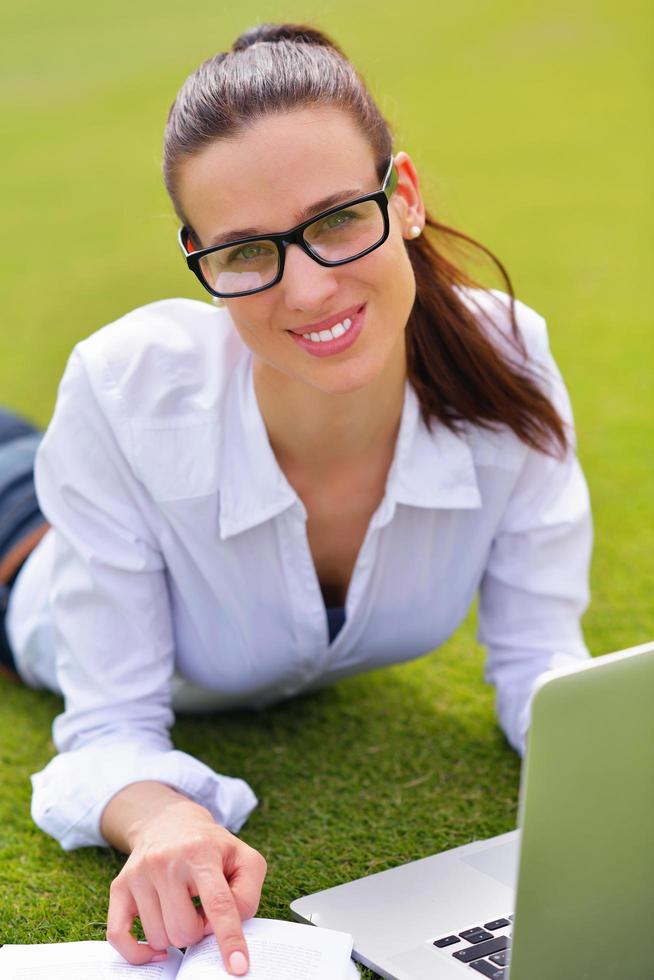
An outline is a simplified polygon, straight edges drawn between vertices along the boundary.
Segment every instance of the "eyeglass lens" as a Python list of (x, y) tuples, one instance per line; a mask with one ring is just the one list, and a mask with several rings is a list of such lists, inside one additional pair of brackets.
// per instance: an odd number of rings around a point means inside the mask
[[(337, 263), (352, 259), (376, 245), (384, 237), (384, 219), (381, 209), (376, 201), (368, 200), (346, 207), (341, 210), (319, 218), (303, 230), (303, 239), (309, 250), (324, 261)], [(279, 252), (273, 240), (261, 239), (234, 246), (228, 245), (205, 256), (200, 261), (201, 271), (209, 286), (220, 293), (233, 295), (265, 287), (276, 279), (279, 269)]]

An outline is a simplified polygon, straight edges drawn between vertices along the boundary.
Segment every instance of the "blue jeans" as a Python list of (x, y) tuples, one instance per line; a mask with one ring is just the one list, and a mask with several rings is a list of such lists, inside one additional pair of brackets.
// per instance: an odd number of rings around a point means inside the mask
[[(24, 537), (32, 533), (46, 521), (39, 508), (34, 488), (33, 469), (35, 454), (43, 434), (29, 423), (4, 409), (0, 409), (0, 563)], [(4, 620), (12, 584), (19, 569), (15, 569), (9, 581), (0, 582), (0, 665), (15, 671), (13, 656), (7, 639)]]

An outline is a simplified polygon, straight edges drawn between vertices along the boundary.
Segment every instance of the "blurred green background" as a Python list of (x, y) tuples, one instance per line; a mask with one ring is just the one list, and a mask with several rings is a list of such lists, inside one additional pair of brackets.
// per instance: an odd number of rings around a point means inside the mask
[[(586, 640), (597, 654), (654, 637), (654, 347), (652, 327), (652, 265), (653, 255), (652, 5), (644, 0), (545, 0), (460, 0), (454, 3), (252, 2), (233, 4), (136, 0), (93, 5), (73, 0), (23, 0), (2, 13), (3, 170), (4, 218), (0, 239), (4, 320), (0, 334), (0, 401), (46, 424), (67, 356), (76, 341), (135, 306), (173, 295), (205, 298), (177, 252), (175, 219), (160, 180), (161, 135), (169, 105), (183, 79), (206, 57), (228, 46), (238, 33), (260, 20), (311, 22), (331, 33), (364, 74), (397, 135), (396, 146), (412, 153), (432, 212), (483, 241), (506, 263), (519, 296), (547, 317), (553, 349), (568, 384), (577, 420), (580, 455), (590, 484), (596, 527), (592, 606), (585, 619)], [(280, 914), (296, 888), (334, 882), (336, 873), (360, 873), (486, 832), (508, 829), (514, 817), (517, 763), (493, 728), (492, 695), (479, 681), (481, 653), (474, 648), (472, 621), (442, 652), (391, 675), (359, 679), (310, 701), (274, 712), (252, 724), (239, 715), (218, 724), (227, 726), (233, 771), (245, 769), (271, 802), (277, 789), (290, 824), (278, 823), (265, 805), (249, 826), (253, 844), (276, 854), (265, 914)], [(67, 858), (28, 824), (26, 776), (48, 758), (47, 725), (60, 706), (56, 699), (2, 686), (6, 727), (2, 760), (15, 805), (3, 799), (0, 816), (13, 833), (5, 857), (15, 864), (15, 897), (3, 896), (16, 920), (12, 941), (53, 936), (25, 887), (26, 860), (32, 876), (56, 873), (58, 883), (82, 864), (100, 905), (82, 935), (101, 935), (102, 907), (111, 870), (104, 855)], [(299, 770), (270, 779), (270, 725), (290, 757), (299, 717), (315, 726), (328, 757), (333, 719), (354, 724), (351, 753), (332, 783), (326, 759), (318, 807), (333, 828), (342, 795), (374, 756), (369, 815), (360, 802), (347, 814), (349, 839), (359, 840), (346, 866), (329, 849), (344, 851), (342, 827), (310, 874), (311, 859), (301, 832), (287, 852), (288, 829), (302, 821), (303, 802), (290, 803)], [(443, 786), (422, 779), (420, 752), (403, 756), (407, 781), (415, 786), (412, 815), (400, 847), (396, 820), (404, 810), (397, 798), (398, 773), (379, 764), (377, 731), (423, 745), (456, 770), (463, 752), (470, 761), (449, 804)], [(203, 751), (197, 727), (181, 722), (177, 738), (189, 751)], [(73, 937), (68, 922), (78, 904), (61, 905), (57, 935)], [(40, 878), (49, 902), (64, 900)]]

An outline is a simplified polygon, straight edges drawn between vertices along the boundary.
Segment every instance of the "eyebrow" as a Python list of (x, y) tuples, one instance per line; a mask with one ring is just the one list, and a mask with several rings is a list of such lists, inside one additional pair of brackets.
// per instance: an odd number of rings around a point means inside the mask
[[(300, 224), (340, 203), (345, 203), (349, 200), (362, 196), (365, 192), (358, 189), (350, 189), (327, 196), (304, 209), (296, 215), (296, 224)], [(215, 236), (209, 241), (207, 247), (224, 244), (244, 238), (256, 236), (265, 237), (266, 232), (256, 227), (248, 227), (239, 229), (233, 229)], [(267, 234), (278, 234), (268, 230)]]

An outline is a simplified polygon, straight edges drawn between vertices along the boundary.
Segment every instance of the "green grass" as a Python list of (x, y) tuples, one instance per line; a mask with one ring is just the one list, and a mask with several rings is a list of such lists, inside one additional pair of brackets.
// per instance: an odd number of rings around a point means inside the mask
[[(161, 133), (168, 105), (181, 81), (197, 64), (258, 19), (312, 20), (332, 32), (362, 69), (397, 133), (397, 146), (413, 153), (431, 209), (481, 239), (506, 262), (519, 295), (547, 317), (555, 353), (570, 388), (578, 425), (580, 453), (591, 488), (596, 526), (592, 605), (585, 619), (586, 637), (595, 654), (653, 637), (654, 419), (651, 271), (652, 257), (651, 6), (643, 0), (552, 0), (544, 5), (505, 0), (461, 0), (456, 4), (418, 5), (246, 1), (237, 6), (117, 0), (111, 5), (26, 0), (3, 15), (3, 233), (0, 239), (4, 322), (0, 338), (1, 400), (46, 424), (67, 355), (76, 340), (133, 307), (171, 294), (201, 297), (176, 251), (174, 219), (158, 177)], [(481, 681), (482, 652), (475, 646), (472, 618), (444, 648), (419, 662), (342, 683), (338, 688), (265, 712), (177, 722), (176, 743), (219, 769), (248, 778), (262, 800), (243, 836), (268, 856), (270, 869), (261, 905), (263, 915), (285, 916), (289, 899), (299, 894), (513, 826), (519, 765), (495, 726), (492, 692)], [(62, 706), (56, 698), (0, 682), (0, 903), (1, 941), (22, 942), (103, 937), (108, 885), (121, 864), (121, 856), (94, 849), (65, 854), (29, 822), (29, 776), (50, 758), (49, 725)]]

